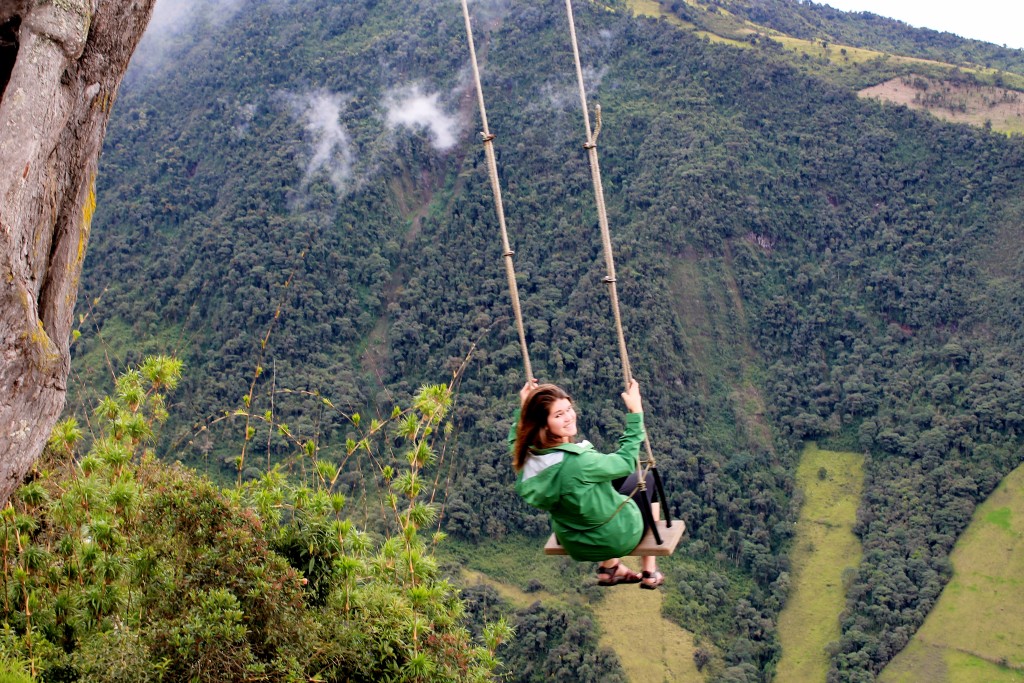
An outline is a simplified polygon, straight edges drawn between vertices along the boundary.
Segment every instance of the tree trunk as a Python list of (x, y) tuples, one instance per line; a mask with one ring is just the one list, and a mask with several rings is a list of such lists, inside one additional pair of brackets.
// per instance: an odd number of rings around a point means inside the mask
[(149, 20), (155, 0), (0, 0), (0, 504), (6, 501), (40, 455), (65, 403), (70, 360), (69, 340), (82, 265), (94, 210), (97, 163), (112, 103), (131, 56)]

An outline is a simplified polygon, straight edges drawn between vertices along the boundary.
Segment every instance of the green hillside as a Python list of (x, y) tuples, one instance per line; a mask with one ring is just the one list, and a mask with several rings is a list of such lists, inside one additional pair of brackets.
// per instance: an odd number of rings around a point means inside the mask
[(1024, 632), (1016, 606), (1024, 599), (1024, 523), (1024, 468), (1017, 467), (976, 511), (970, 525), (961, 537), (951, 557), (953, 575), (933, 610), (906, 649), (883, 671), (879, 680), (904, 683), (927, 682), (995, 683), (1024, 680)]
[[(822, 77), (774, 48), (737, 48), (634, 15), (617, 2), (575, 7), (589, 91), (605, 112), (600, 152), (634, 371), (643, 386), (650, 430), (673, 510), (691, 529), (683, 549), (666, 564), (665, 614), (722, 656), (714, 681), (762, 681), (781, 656), (775, 622), (787, 596), (795, 468), (804, 439), (868, 453), (864, 497), (856, 528), (865, 556), (851, 587), (830, 676), (851, 682), (879, 672), (921, 624), (950, 574), (948, 555), (976, 505), (1017, 462), (1024, 415), (1020, 292), (1024, 141), (856, 98), (850, 82)], [(464, 29), (457, 6), (390, 0), (295, 0), (281, 3), (247, 3), (159, 37), (126, 80), (108, 134), (80, 312), (85, 317), (73, 364), (82, 386), (153, 345), (184, 357), (187, 369), (160, 446), (161, 454), (231, 481), (292, 461), (298, 443), (341, 461), (354, 413), (387, 415), (424, 381), (447, 381), (468, 357), (456, 400), (454, 441), (442, 464), (445, 529), (462, 543), (547, 532), (547, 521), (515, 498), (503, 440), (522, 374), (467, 71)], [(564, 384), (580, 405), (583, 432), (602, 447), (618, 437), (620, 383), (562, 2), (473, 3), (490, 123), (494, 130), (535, 375)], [(365, 495), (373, 463), (352, 463), (340, 481), (352, 501)], [(248, 435), (237, 409), (259, 418)]]
[(1024, 50), (1013, 50), (926, 29), (915, 29), (899, 22), (867, 13), (845, 13), (824, 5), (786, 0), (750, 3), (745, 0), (685, 1), (629, 0), (628, 5), (639, 16), (653, 16), (708, 40), (763, 52), (770, 59), (787, 62), (809, 75), (858, 90), (863, 95), (929, 112), (944, 120), (980, 126), (1010, 134), (1024, 133), (1024, 105), (1020, 104), (1024, 85)]
[(842, 45), (967, 67), (976, 66), (1024, 75), (1024, 50), (1009, 48), (930, 29), (913, 27), (900, 21), (866, 12), (846, 12), (832, 8), (825, 3), (803, 2), (795, 0), (665, 0), (661, 4), (698, 25), (721, 20), (722, 15), (731, 16), (771, 29), (791, 38)]

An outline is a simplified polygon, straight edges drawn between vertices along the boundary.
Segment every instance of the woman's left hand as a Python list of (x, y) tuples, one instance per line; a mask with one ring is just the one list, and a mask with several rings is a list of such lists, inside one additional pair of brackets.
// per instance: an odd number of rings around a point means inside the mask
[(519, 393), (521, 407), (522, 406), (531, 392), (539, 386), (538, 380), (534, 378), (527, 381)]
[(642, 402), (639, 385), (635, 379), (631, 379), (626, 391), (621, 394), (627, 409), (631, 413), (639, 413), (643, 412)]

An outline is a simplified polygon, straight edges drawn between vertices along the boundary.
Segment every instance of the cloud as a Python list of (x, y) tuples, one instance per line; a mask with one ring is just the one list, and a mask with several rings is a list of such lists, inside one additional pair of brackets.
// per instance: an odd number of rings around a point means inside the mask
[(151, 20), (139, 46), (132, 58), (133, 73), (156, 77), (176, 65), (171, 56), (188, 50), (197, 44), (196, 28), (198, 24), (205, 24), (205, 28), (219, 28), (234, 17), (242, 7), (245, 0), (157, 0)]
[(235, 124), (233, 130), (235, 136), (239, 139), (246, 137), (250, 129), (250, 125), (255, 117), (257, 107), (255, 103), (240, 104), (235, 107), (233, 116)]
[(472, 20), (474, 24), (478, 24), (483, 28), (492, 28), (507, 18), (510, 10), (510, 4), (509, 0), (469, 0), (470, 11)]
[(586, 91), (589, 94), (599, 89), (602, 83), (603, 79), (608, 73), (608, 67), (603, 64), (600, 68), (588, 67), (583, 67), (583, 74)]
[(244, 0), (157, 0), (147, 34), (175, 34), (190, 28), (198, 20), (204, 20), (219, 26), (234, 16), (243, 5)]
[[(562, 111), (573, 107), (580, 108), (579, 86), (574, 75), (570, 72), (557, 84), (550, 82), (541, 85), (541, 93), (547, 100), (551, 108), (557, 111)], [(595, 103), (594, 94), (599, 88), (608, 70), (607, 66), (602, 66), (598, 69), (588, 66), (582, 68), (585, 90), (591, 110)]]
[(339, 195), (343, 195), (352, 188), (356, 155), (351, 137), (340, 118), (349, 99), (348, 95), (320, 90), (301, 94), (288, 93), (284, 95), (294, 114), (302, 123), (311, 141), (311, 156), (305, 168), (305, 182), (319, 172), (326, 172)]
[(429, 130), (433, 146), (440, 151), (446, 151), (455, 146), (460, 128), (457, 118), (444, 112), (440, 104), (440, 93), (424, 94), (419, 84), (391, 90), (384, 98), (383, 104), (386, 109), (385, 122), (389, 128), (394, 129), (401, 127), (416, 129), (424, 129)]

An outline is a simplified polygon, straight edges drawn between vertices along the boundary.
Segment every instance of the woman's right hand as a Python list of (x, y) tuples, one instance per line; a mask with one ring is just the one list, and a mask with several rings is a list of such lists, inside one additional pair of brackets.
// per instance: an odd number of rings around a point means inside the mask
[(527, 381), (519, 392), (520, 402), (520, 406), (522, 406), (531, 392), (539, 386), (538, 380), (534, 378)]
[(621, 396), (629, 413), (642, 413), (643, 409), (639, 386), (636, 380), (632, 378), (626, 391), (621, 394)]

